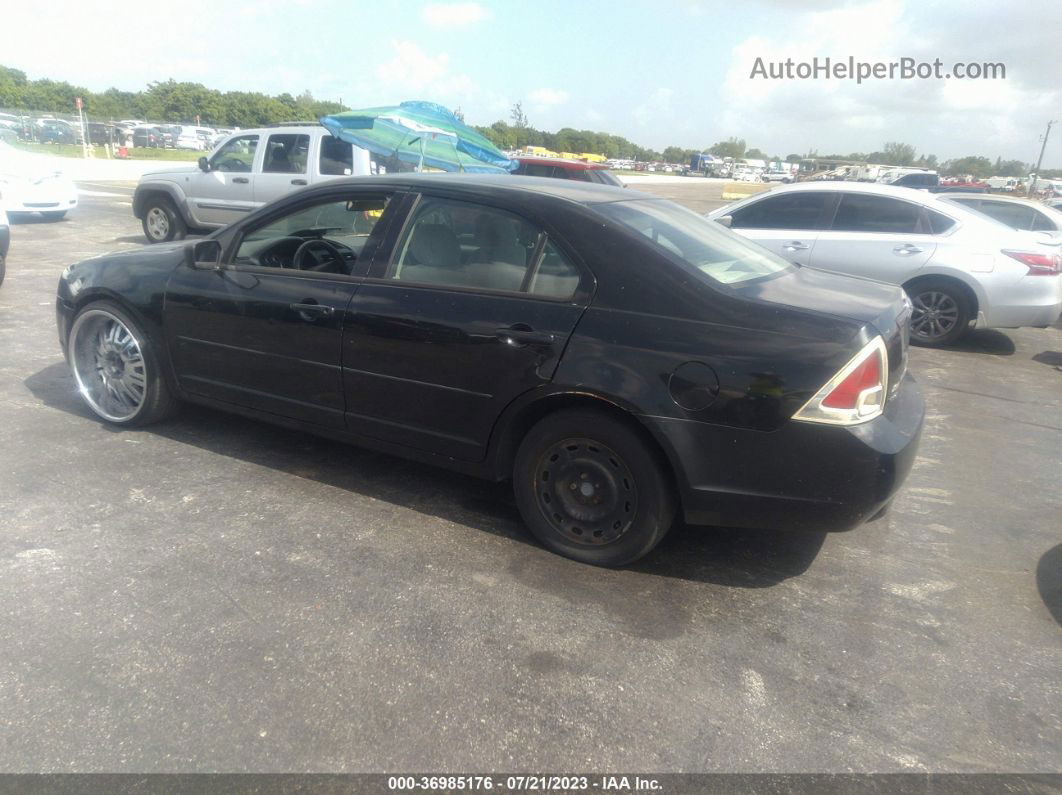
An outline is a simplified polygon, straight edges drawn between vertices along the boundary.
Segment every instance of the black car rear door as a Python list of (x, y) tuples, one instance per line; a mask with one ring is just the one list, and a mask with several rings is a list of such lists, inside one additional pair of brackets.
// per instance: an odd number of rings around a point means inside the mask
[(410, 212), (400, 231), (393, 226), (388, 258), (378, 257), (350, 306), (344, 330), (342, 362), (348, 428), (357, 433), (468, 461), (481, 460), (497, 415), (516, 397), (550, 381), (567, 341), (587, 303), (593, 279), (570, 249), (547, 233), (541, 224), (502, 208), (439, 196), (409, 196)]

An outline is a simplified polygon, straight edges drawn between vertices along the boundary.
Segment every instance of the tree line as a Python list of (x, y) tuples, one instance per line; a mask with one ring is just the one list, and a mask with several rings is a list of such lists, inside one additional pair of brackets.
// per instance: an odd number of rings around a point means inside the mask
[[(259, 92), (221, 91), (196, 83), (168, 80), (149, 83), (146, 90), (132, 92), (111, 88), (99, 93), (64, 81), (29, 79), (23, 71), (0, 65), (0, 107), (36, 113), (74, 113), (76, 98), (81, 97), (87, 117), (97, 120), (142, 119), (159, 122), (190, 123), (198, 116), (204, 126), (254, 128), (283, 121), (311, 120), (350, 109), (338, 102), (315, 99), (309, 91), (293, 97), (289, 92), (273, 96)], [(502, 151), (539, 145), (555, 152), (594, 153), (617, 159), (689, 163), (693, 155), (703, 151), (723, 157), (799, 162), (803, 156), (792, 152), (783, 157), (747, 147), (746, 140), (732, 137), (699, 150), (670, 146), (661, 151), (637, 145), (623, 137), (609, 133), (565, 127), (553, 133), (534, 128), (518, 102), (512, 108), (509, 121), (500, 120), (491, 125), (473, 127)], [(919, 166), (939, 170), (946, 174), (969, 174), (979, 178), (998, 175), (1024, 177), (1031, 167), (1023, 161), (995, 159), (972, 155), (939, 163), (936, 155), (918, 155), (912, 145), (891, 141), (875, 152), (820, 156), (813, 152), (805, 156), (902, 166)], [(1041, 175), (1050, 179), (1062, 176), (1062, 170), (1044, 170)]]

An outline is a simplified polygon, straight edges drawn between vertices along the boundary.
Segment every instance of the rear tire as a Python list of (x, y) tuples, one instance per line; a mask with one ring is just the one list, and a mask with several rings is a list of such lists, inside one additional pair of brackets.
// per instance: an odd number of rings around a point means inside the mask
[(514, 467), (514, 489), (519, 510), (532, 533), (550, 550), (578, 561), (599, 566), (622, 566), (646, 555), (662, 540), (672, 525), (676, 504), (673, 487), (663, 457), (631, 426), (602, 412), (585, 409), (567, 409), (546, 416), (527, 433), (518, 450)]
[(911, 343), (925, 347), (942, 347), (954, 344), (967, 332), (972, 315), (972, 308), (968, 297), (963, 289), (956, 283), (946, 279), (926, 279), (904, 287), (913, 305), (911, 324)]
[(184, 239), (187, 233), (187, 228), (182, 217), (175, 207), (170, 199), (163, 197), (148, 199), (144, 207), (144, 216), (142, 220), (143, 231), (149, 243), (158, 243), (169, 242), (176, 239)]
[(6, 274), (6, 264), (4, 256), (0, 255), (0, 285), (2, 285), (4, 278)]

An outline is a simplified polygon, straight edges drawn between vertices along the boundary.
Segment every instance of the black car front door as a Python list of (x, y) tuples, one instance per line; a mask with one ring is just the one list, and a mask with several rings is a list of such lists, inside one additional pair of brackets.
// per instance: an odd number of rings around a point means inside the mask
[(593, 279), (572, 255), (534, 223), (499, 208), (423, 194), (417, 201), (386, 262), (378, 258), (352, 301), (343, 333), (343, 372), (348, 428), (356, 433), (468, 461), (481, 460), (497, 415), (517, 396), (550, 382), (566, 343), (586, 305)]
[(236, 239), (227, 246), (226, 261), (215, 270), (178, 267), (167, 287), (164, 327), (177, 378), (183, 392), (327, 427), (344, 427), (344, 405), (340, 360), (343, 317), (384, 224), (388, 196), (351, 193), (313, 199), (238, 230)]

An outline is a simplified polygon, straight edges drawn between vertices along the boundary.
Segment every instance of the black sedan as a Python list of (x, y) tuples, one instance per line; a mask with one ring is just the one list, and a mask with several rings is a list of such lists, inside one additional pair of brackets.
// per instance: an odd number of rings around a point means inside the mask
[(166, 417), (182, 400), (205, 404), (496, 480), (512, 479), (521, 514), (541, 543), (562, 554), (597, 565), (622, 565), (642, 557), (660, 541), (678, 514), (693, 524), (825, 530), (849, 529), (883, 511), (911, 468), (923, 420), (921, 393), (906, 371), (909, 305), (898, 287), (794, 266), (676, 204), (630, 190), (567, 181), (461, 175), (390, 175), (328, 182), (290, 195), (205, 239), (98, 257), (66, 268), (58, 286), (59, 336), (80, 392), (93, 412), (110, 423), (135, 427)]

